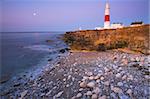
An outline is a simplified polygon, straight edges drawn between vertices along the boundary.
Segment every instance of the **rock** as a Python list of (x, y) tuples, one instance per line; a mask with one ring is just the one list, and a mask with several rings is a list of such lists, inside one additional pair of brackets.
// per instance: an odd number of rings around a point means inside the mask
[(119, 74), (118, 72), (116, 75), (117, 78), (120, 78), (121, 76), (120, 72)]
[(122, 82), (118, 82), (117, 85), (119, 86), (123, 86), (123, 83)]
[(91, 98), (92, 99), (97, 99), (98, 98), (97, 94), (93, 94)]
[(70, 99), (76, 99), (76, 97), (74, 96)]
[(132, 90), (130, 89), (129, 88), (126, 92), (127, 94), (132, 95)]
[(100, 79), (99, 79), (95, 81), (98, 83), (100, 83)]
[(101, 77), (98, 75), (93, 78), (96, 80), (100, 78)]
[(56, 96), (58, 99), (63, 93), (63, 91), (59, 92)]
[(132, 62), (136, 61), (135, 60), (135, 58), (131, 57), (130, 60)]
[(46, 42), (54, 42), (51, 40), (46, 40)]
[(110, 82), (109, 81), (105, 81), (103, 84), (107, 86), (111, 85), (110, 84)]
[(62, 49), (58, 52), (62, 53), (65, 53), (65, 49)]
[(82, 95), (82, 93), (79, 93), (75, 96), (78, 98), (80, 98)]
[(67, 79), (69, 80), (71, 77), (71, 75), (69, 75)]
[(87, 86), (86, 81), (85, 83), (84, 81), (80, 83), (80, 87), (85, 88)]
[(122, 80), (125, 80), (127, 77), (125, 74), (122, 78)]
[(19, 82), (18, 82), (16, 83), (12, 86), (17, 87), (21, 85)]
[(67, 84), (66, 87), (69, 87), (71, 85)]
[(101, 88), (98, 87), (94, 88), (93, 93), (98, 94), (99, 94), (101, 90), (99, 89)]
[(138, 63), (140, 61), (140, 57), (136, 57), (136, 59), (135, 59)]
[(104, 67), (104, 71), (107, 72), (110, 70), (106, 67)]
[(52, 59), (48, 59), (48, 61), (52, 61)]
[(100, 79), (100, 80), (104, 80), (104, 79), (103, 75)]
[(91, 72), (87, 72), (88, 77), (89, 76), (92, 76), (94, 74)]
[(126, 59), (122, 59), (122, 61), (123, 65), (127, 65), (128, 64), (128, 60)]
[(128, 80), (133, 80), (133, 76), (131, 75), (129, 75), (128, 78)]
[(98, 98), (99, 99), (107, 99), (106, 95), (104, 95)]
[(87, 91), (86, 95), (89, 96), (93, 95), (92, 94), (92, 92), (91, 91)]
[(95, 83), (93, 82), (89, 82), (87, 85), (87, 87), (94, 88), (95, 87)]
[(84, 88), (80, 88), (79, 91), (82, 91), (83, 89)]
[(121, 89), (118, 87), (112, 87), (114, 88), (110, 89), (116, 93), (122, 93), (122, 89)]
[(50, 90), (50, 91), (46, 93), (46, 96), (51, 95), (49, 94), (53, 91)]
[(94, 76), (90, 76), (89, 79), (89, 80), (93, 80), (94, 78)]
[(21, 93), (21, 99), (23, 99), (23, 97), (25, 97), (28, 91), (26, 89), (25, 91)]

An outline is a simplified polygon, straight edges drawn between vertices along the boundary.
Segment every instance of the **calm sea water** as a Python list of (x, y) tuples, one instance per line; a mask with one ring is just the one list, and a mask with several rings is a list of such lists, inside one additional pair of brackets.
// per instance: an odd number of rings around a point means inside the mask
[[(25, 71), (30, 69), (34, 67), (36, 68), (40, 64), (43, 62), (44, 62), (45, 57), (49, 57), (47, 56), (51, 54), (51, 55), (56, 51), (57, 53), (57, 50), (66, 46), (59, 38), (62, 34), (50, 33), (1, 33), (1, 80), (5, 79), (9, 79), (18, 74)], [(46, 42), (46, 40), (52, 40), (52, 42)]]

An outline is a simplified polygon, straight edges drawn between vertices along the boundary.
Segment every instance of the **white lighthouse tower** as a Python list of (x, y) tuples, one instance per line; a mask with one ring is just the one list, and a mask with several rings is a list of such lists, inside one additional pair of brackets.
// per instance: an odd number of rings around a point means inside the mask
[(104, 23), (104, 27), (105, 29), (109, 29), (110, 27), (110, 7), (108, 2), (107, 1), (105, 8), (105, 12)]

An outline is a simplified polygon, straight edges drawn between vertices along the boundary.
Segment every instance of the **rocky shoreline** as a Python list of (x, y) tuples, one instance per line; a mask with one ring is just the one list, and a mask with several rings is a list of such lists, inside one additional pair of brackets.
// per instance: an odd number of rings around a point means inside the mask
[[(118, 51), (107, 51), (105, 52), (66, 52), (59, 57), (55, 62), (51, 60), (48, 61), (49, 65), (43, 69), (43, 72), (37, 78), (33, 79), (24, 76), (16, 81), (13, 86), (12, 86), (6, 90), (1, 90), (1, 98), (3, 99), (10, 98), (14, 99), (18, 98), (23, 99), (33, 98), (56, 99), (149, 99), (149, 83), (150, 79), (149, 74), (150, 61), (150, 56), (141, 54), (131, 54)], [(20, 79), (23, 83), (17, 83)]]

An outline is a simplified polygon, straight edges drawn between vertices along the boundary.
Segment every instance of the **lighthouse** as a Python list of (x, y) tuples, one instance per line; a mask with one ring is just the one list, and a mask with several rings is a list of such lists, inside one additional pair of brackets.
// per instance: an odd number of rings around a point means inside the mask
[(105, 29), (109, 29), (110, 27), (110, 7), (108, 2), (107, 1), (105, 8), (105, 12), (104, 23), (104, 27)]

